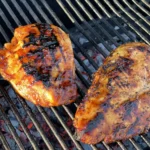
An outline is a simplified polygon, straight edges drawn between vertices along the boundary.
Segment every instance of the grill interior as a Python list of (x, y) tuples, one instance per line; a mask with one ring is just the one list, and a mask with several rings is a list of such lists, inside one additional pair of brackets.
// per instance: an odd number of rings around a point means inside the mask
[(25, 101), (16, 94), (8, 83), (2, 80), (0, 86), (0, 149), (22, 149), (56, 149), (73, 150), (77, 149), (96, 150), (112, 150), (110, 149), (119, 150), (135, 150), (133, 149), (142, 150), (140, 149), (149, 150), (150, 148), (150, 132), (146, 134), (137, 136), (132, 139), (129, 139), (125, 141), (121, 141), (107, 145), (106, 143), (102, 142), (96, 145), (87, 145), (75, 140), (74, 129), (72, 123), (75, 111), (86, 91), (90, 87), (92, 75), (99, 67), (106, 56), (108, 56), (111, 50), (124, 43), (135, 41), (142, 41), (150, 45), (150, 0), (133, 0), (129, 1), (125, 0), (120, 1), (116, 0), (111, 1), (105, 0), (58, 0), (54, 1), (50, 0), (23, 0), (25, 1), (17, 0), (0, 0), (0, 48), (5, 42), (9, 42), (13, 35), (13, 30), (18, 26), (38, 22), (52, 23), (62, 28), (65, 32), (69, 33), (73, 45), (76, 65), (76, 70), (78, 90), (80, 94), (80, 98), (73, 104), (66, 106), (46, 108), (35, 106), (29, 102)]

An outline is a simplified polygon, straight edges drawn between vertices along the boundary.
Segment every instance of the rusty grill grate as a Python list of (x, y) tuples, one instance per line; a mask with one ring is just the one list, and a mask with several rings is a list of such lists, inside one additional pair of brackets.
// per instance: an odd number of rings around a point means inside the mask
[[(43, 22), (56, 24), (69, 34), (73, 44), (76, 66), (76, 72), (78, 80), (77, 85), (78, 83), (79, 92), (81, 96), (80, 101), (86, 90), (90, 85), (92, 75), (98, 68), (102, 64), (102, 60), (108, 55), (112, 49), (124, 43), (134, 41), (143, 41), (148, 44), (150, 44), (150, 0), (133, 0), (129, 1), (125, 0), (120, 1), (116, 0), (111, 1), (105, 0), (58, 0), (54, 1), (50, 0), (23, 0), (25, 1), (17, 0), (0, 0), (0, 48), (6, 42), (10, 41), (10, 40), (13, 35), (13, 30), (18, 26), (38, 22)], [(139, 150), (143, 149), (147, 150), (150, 149), (150, 133), (144, 134), (125, 141), (119, 141), (119, 142), (107, 145), (106, 143), (102, 142), (96, 145), (87, 145), (75, 140), (74, 135), (74, 129), (72, 125), (73, 115), (78, 105), (79, 100), (75, 103), (68, 106), (45, 108), (35, 106), (24, 100), (14, 93), (11, 87), (8, 83), (1, 81), (0, 90), (0, 149), (7, 149), (5, 150), (14, 149), (62, 149), (66, 150), (69, 149), (79, 149), (94, 150), (103, 149), (109, 150), (114, 149), (120, 150), (135, 149)], [(26, 115), (28, 121), (24, 120)], [(17, 129), (20, 128), (21, 132)]]

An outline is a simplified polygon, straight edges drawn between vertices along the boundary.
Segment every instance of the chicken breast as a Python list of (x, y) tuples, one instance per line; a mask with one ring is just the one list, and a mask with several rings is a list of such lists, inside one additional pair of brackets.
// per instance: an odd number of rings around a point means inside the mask
[(116, 141), (130, 138), (134, 136), (142, 133), (147, 132), (150, 127), (150, 46), (143, 43), (129, 43), (119, 47), (115, 50), (105, 59), (104, 63), (98, 70), (94, 75), (94, 78), (92, 84), (87, 93), (87, 94), (78, 108), (75, 115), (74, 124), (76, 128), (77, 136), (82, 142), (90, 144), (95, 144), (103, 140), (107, 143), (115, 142)]
[(77, 87), (75, 83), (75, 70), (74, 57), (71, 42), (68, 35), (59, 28), (53, 25), (45, 24), (29, 24), (31, 25), (21, 26), (15, 29), (14, 36), (11, 41), (11, 43), (6, 43), (4, 47), (0, 52), (0, 73), (4, 79), (8, 80), (19, 94), (24, 98), (30, 101), (35, 104), (40, 105), (45, 107), (62, 105), (63, 104), (68, 104), (72, 102), (76, 99), (77, 95)]

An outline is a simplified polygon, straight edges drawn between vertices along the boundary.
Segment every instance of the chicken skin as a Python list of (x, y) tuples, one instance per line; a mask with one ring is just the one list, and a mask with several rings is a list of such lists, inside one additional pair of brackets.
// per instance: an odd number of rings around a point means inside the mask
[(78, 139), (85, 143), (90, 144), (95, 144), (101, 141), (103, 141), (107, 143), (111, 143), (116, 141), (121, 140), (127, 139), (139, 134), (147, 132), (150, 127), (150, 46), (143, 43), (129, 43), (119, 47), (115, 50), (105, 59), (104, 63), (98, 70), (94, 75), (93, 82), (81, 104), (79, 106), (76, 112), (74, 121), (74, 125), (76, 129)]
[(0, 52), (0, 73), (3, 78), (11, 83), (17, 93), (27, 100), (31, 101), (33, 103), (44, 107), (55, 106), (72, 103), (76, 99), (77, 95), (77, 87), (75, 83), (75, 70), (74, 57), (71, 42), (68, 35), (58, 27), (53, 25), (45, 24), (38, 24), (38, 23), (19, 27), (15, 29), (14, 36), (11, 41), (11, 43), (6, 43), (3, 48)]

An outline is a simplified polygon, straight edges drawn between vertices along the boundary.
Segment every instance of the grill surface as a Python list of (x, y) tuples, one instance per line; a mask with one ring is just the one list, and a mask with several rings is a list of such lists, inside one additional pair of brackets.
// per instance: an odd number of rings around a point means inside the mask
[[(89, 149), (97, 150), (98, 149), (105, 149), (109, 150), (114, 149), (120, 149), (124, 150), (129, 149), (135, 149), (139, 150), (143, 149), (147, 150), (150, 149), (150, 133), (138, 136), (132, 139), (107, 145), (105, 142), (95, 145), (86, 145), (75, 140), (74, 129), (72, 126), (73, 115), (86, 90), (90, 85), (92, 74), (97, 70), (101, 63), (96, 62), (94, 58), (88, 53), (89, 49), (104, 58), (108, 55), (112, 49), (124, 43), (134, 41), (142, 41), (150, 45), (150, 37), (149, 39), (150, 31), (150, 0), (134, 0), (130, 1), (124, 0), (120, 2), (119, 0), (110, 1), (106, 0), (83, 0), (85, 1), (77, 0), (72, 1), (70, 0), (58, 0), (54, 1), (38, 0), (23, 0), (25, 1), (17, 0), (0, 0), (0, 48), (6, 42), (10, 41), (10, 40), (13, 35), (13, 30), (18, 26), (38, 22), (52, 23), (61, 27), (65, 32), (69, 33), (71, 39), (73, 43), (76, 65), (76, 71), (77, 77), (80, 81), (78, 82), (79, 92), (81, 96), (77, 102), (68, 106), (62, 106), (57, 108), (53, 107), (49, 108), (49, 109), (31, 105), (31, 104), (16, 95), (15, 100), (9, 95), (8, 90), (9, 84), (1, 80), (0, 93), (0, 126), (2, 122), (5, 124), (15, 146), (15, 148), (11, 147), (11, 143), (6, 136), (6, 132), (0, 127), (0, 149), (41, 149), (39, 145), (44, 145), (44, 149)], [(22, 131), (28, 140), (29, 145), (23, 145), (24, 141), (22, 141), (12, 120), (11, 120), (10, 115), (5, 107), (5, 103), (8, 106), (22, 129)], [(20, 105), (23, 109), (24, 113), (28, 117), (34, 128), (39, 133), (40, 142), (37, 142), (37, 140), (27, 124), (23, 119), (23, 117), (16, 105)], [(40, 114), (43, 121), (49, 130), (47, 131), (51, 133), (49, 137), (46, 131), (42, 125), (40, 120), (38, 118), (37, 114)], [(61, 132), (65, 131), (67, 139), (63, 138)], [(71, 120), (71, 128), (68, 124), (66, 118)], [(55, 140), (55, 142), (50, 138), (51, 135)]]

